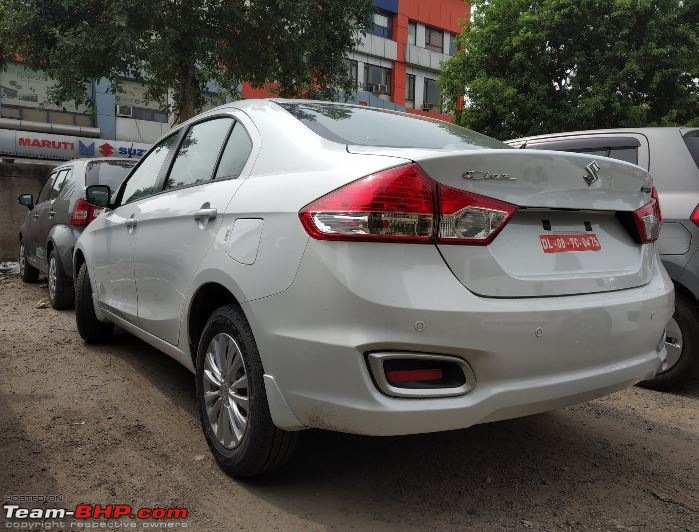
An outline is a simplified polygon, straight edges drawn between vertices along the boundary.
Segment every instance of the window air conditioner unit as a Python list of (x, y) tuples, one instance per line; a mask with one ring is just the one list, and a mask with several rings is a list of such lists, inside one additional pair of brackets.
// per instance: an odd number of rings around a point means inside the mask
[(371, 91), (372, 93), (376, 94), (380, 94), (380, 85), (376, 84), (372, 84), (374, 85), (370, 85)]
[(117, 105), (116, 108), (116, 116), (120, 117), (124, 117), (131, 118), (133, 115), (133, 110), (132, 106), (128, 105)]
[(380, 95), (381, 94), (388, 94), (388, 86), (385, 84), (379, 84), (378, 86)]
[(422, 110), (425, 111), (429, 111), (433, 109), (434, 108), (434, 104), (430, 103), (425, 103), (424, 105), (423, 103)]

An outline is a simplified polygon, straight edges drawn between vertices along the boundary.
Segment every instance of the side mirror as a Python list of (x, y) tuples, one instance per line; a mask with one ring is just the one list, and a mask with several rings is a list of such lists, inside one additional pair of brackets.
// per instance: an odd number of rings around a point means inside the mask
[(34, 206), (33, 198), (32, 194), (20, 194), (17, 199), (19, 204), (24, 205), (30, 210), (32, 210)]
[(91, 185), (86, 188), (86, 198), (87, 202), (93, 205), (101, 207), (109, 207), (110, 203), (111, 191), (109, 186), (105, 185)]

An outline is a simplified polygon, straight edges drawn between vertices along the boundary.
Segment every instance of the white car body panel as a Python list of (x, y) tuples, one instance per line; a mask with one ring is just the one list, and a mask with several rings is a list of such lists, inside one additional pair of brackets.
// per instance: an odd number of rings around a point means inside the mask
[[(437, 181), (449, 182), (463, 171), (463, 156), (471, 156), (478, 165), (493, 164), (488, 150), (439, 155), (433, 150), (352, 148), (321, 138), (274, 102), (250, 100), (219, 108), (204, 115), (231, 113), (252, 132), (254, 148), (241, 177), (169, 191), (118, 208), (97, 218), (82, 234), (75, 251), (84, 255), (93, 284), (98, 317), (118, 324), (194, 370), (189, 322), (193, 301), (201, 287), (214, 285), (233, 296), (245, 313), (254, 334), (264, 366), (268, 402), (275, 425), (289, 430), (316, 427), (373, 435), (405, 434), (453, 429), (569, 405), (621, 389), (655, 374), (665, 356), (664, 346), (657, 348), (673, 309), (673, 288), (651, 244), (627, 248), (627, 255), (609, 256), (605, 271), (595, 272), (597, 291), (575, 287), (588, 267), (584, 262), (535, 279), (536, 267), (510, 263), (523, 250), (507, 249), (507, 227), (490, 246), (479, 247), (385, 243), (317, 241), (309, 237), (299, 221), (298, 210), (323, 195), (361, 177), (418, 159)], [(633, 165), (599, 163), (619, 178), (601, 183), (599, 191), (589, 191), (584, 183), (562, 182), (556, 195), (543, 190), (564, 167), (575, 179), (590, 158), (547, 154), (538, 161), (528, 153), (520, 190), (508, 183), (479, 183), (478, 193), (543, 207), (573, 207), (586, 200), (585, 210), (635, 209), (645, 202), (639, 186), (651, 183), (647, 174)], [(385, 396), (374, 383), (364, 356), (370, 351), (423, 352), (461, 357), (472, 367), (477, 383), (472, 391), (460, 397), (407, 399)], [(484, 297), (468, 283), (474, 268), (482, 268), (481, 286), (504, 289), (497, 297)], [(206, 202), (217, 209), (217, 218), (202, 228), (191, 214)], [(133, 213), (139, 220), (134, 239), (117, 223)], [(505, 169), (517, 164), (515, 150), (498, 150)], [(563, 165), (543, 173), (544, 159)], [(499, 258), (508, 275), (494, 269)], [(610, 241), (624, 239), (611, 228)], [(138, 309), (130, 301), (137, 291)]]

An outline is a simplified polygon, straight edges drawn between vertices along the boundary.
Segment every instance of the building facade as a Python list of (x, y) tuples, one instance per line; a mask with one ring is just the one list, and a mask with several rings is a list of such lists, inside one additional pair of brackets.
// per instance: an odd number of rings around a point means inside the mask
[[(442, 100), (436, 81), (439, 75), (441, 62), (457, 52), (456, 37), (462, 30), (461, 22), (470, 18), (470, 6), (463, 0), (374, 0), (375, 10), (373, 27), (356, 50), (351, 53), (347, 62), (356, 84), (356, 92), (349, 96), (348, 100), (363, 105), (386, 108), (451, 120), (451, 116), (442, 113)], [(244, 98), (267, 97), (271, 91), (255, 88), (244, 82), (242, 92)]]

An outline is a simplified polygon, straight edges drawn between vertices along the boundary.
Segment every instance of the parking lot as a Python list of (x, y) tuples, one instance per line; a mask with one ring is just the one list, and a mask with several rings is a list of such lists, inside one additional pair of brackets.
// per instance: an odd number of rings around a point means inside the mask
[(125, 333), (118, 333), (111, 344), (98, 347), (86, 346), (77, 334), (73, 312), (36, 307), (48, 294), (44, 285), (23, 285), (16, 276), (0, 276), (0, 493), (5, 494), (54, 494), (64, 496), (65, 507), (86, 503), (189, 508), (188, 527), (203, 530), (443, 529), (447, 528), (565, 530), (585, 528), (605, 530), (699, 530), (699, 381), (695, 380), (684, 394), (667, 394), (634, 388), (582, 405), (535, 416), (446, 433), (404, 437), (374, 438), (310, 431), (305, 433), (298, 453), (287, 467), (275, 475), (251, 482), (234, 481), (219, 470), (207, 448), (195, 413), (193, 377), (174, 361)]

